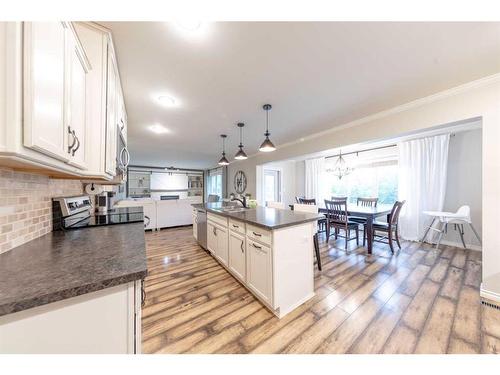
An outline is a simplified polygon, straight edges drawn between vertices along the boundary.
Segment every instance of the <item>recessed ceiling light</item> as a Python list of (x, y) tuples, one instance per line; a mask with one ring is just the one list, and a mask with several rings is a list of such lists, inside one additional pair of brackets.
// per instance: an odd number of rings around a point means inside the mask
[(148, 129), (153, 132), (157, 134), (163, 134), (171, 132), (161, 124), (154, 124), (149, 126), (148, 125)]
[(158, 98), (159, 103), (167, 107), (172, 107), (176, 106), (176, 101), (173, 97), (166, 95), (160, 95)]
[(209, 22), (203, 22), (198, 19), (191, 19), (188, 18), (184, 19), (174, 19), (173, 22), (168, 23), (179, 36), (195, 41), (196, 40), (201, 40), (205, 38), (211, 28)]

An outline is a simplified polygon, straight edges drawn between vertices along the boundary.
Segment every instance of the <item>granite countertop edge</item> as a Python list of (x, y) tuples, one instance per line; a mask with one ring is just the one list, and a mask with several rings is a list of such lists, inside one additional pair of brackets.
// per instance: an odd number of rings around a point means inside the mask
[(244, 218), (239, 215), (242, 212), (231, 213), (233, 212), (225, 212), (218, 209), (214, 209), (209, 207), (205, 204), (198, 204), (191, 204), (196, 209), (204, 209), (208, 212), (221, 216), (227, 217), (263, 228), (269, 230), (274, 230), (292, 226), (304, 224), (309, 222), (316, 221), (325, 217), (322, 215), (318, 215), (314, 217), (300, 219), (293, 222), (283, 223), (284, 224), (268, 225), (257, 221)]
[(144, 279), (147, 275), (147, 268), (146, 270), (140, 271), (98, 282), (85, 285), (77, 286), (43, 295), (23, 300), (0, 305), (0, 317), (6, 315), (22, 311), (60, 301), (79, 296), (94, 292), (130, 282)]

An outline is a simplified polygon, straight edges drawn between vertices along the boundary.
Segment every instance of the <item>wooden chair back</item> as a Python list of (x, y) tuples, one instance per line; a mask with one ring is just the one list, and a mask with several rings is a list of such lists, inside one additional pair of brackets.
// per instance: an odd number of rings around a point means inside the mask
[(347, 208), (347, 197), (342, 200), (338, 199), (339, 200), (325, 200), (325, 206), (327, 210), (327, 214), (326, 215), (328, 220), (340, 223), (346, 223), (346, 225), (348, 221)]
[(299, 204), (300, 204), (300, 199), (304, 198), (303, 197), (295, 196), (295, 202)]
[(331, 201), (345, 201), (347, 202), (348, 197), (338, 197), (332, 196), (331, 199)]
[(316, 199), (312, 198), (314, 199), (299, 198), (299, 202), (300, 204), (311, 205), (316, 205)]
[(358, 198), (357, 199), (357, 204), (358, 206), (367, 207), (377, 207), (378, 199), (379, 198), (364, 198), (360, 197)]
[(392, 226), (394, 226), (398, 224), (399, 220), (399, 216), (402, 208), (405, 203), (405, 201), (396, 201), (393, 206), (393, 207), (389, 216), (389, 224)]

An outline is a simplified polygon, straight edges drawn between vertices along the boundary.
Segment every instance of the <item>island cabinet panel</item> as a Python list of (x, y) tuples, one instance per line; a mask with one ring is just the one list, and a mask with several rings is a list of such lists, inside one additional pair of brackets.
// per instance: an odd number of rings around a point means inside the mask
[(229, 237), (227, 228), (224, 228), (216, 226), (215, 229), (215, 235), (217, 239), (216, 257), (217, 257), (220, 263), (227, 267), (228, 266), (229, 250)]
[(198, 226), (197, 217), (197, 210), (195, 209), (192, 210), (193, 228), (193, 235), (195, 239), (198, 239), (197, 230)]
[(231, 231), (237, 232), (243, 235), (244, 237), (245, 233), (245, 223), (232, 219), (230, 219), (229, 222), (229, 227)]
[(246, 282), (246, 263), (245, 236), (235, 231), (231, 230), (229, 237), (229, 268), (232, 273), (243, 282)]
[(263, 300), (267, 304), (274, 307), (273, 301), (272, 284), (273, 280), (272, 273), (272, 263), (271, 248), (250, 239), (247, 242), (247, 255), (246, 259), (247, 263), (247, 286)]

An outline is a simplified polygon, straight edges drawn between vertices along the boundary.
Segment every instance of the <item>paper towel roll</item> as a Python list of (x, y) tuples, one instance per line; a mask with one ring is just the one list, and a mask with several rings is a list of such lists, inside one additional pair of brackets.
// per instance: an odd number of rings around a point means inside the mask
[(93, 184), (87, 184), (85, 188), (85, 192), (90, 195), (97, 195), (102, 193), (103, 191), (103, 189), (101, 185)]

